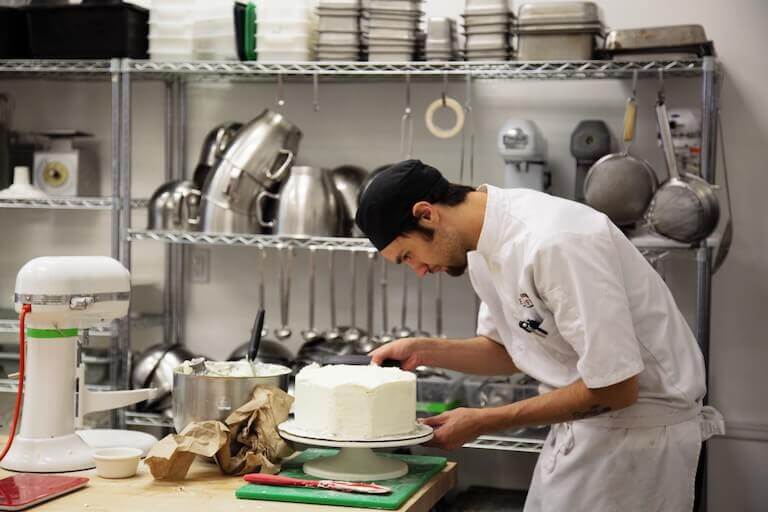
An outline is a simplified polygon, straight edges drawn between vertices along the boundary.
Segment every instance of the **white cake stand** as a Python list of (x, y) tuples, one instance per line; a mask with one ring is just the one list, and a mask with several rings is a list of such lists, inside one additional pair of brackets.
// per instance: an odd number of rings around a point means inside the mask
[(304, 473), (318, 478), (351, 481), (368, 481), (383, 480), (405, 476), (409, 470), (407, 464), (401, 461), (377, 455), (371, 448), (381, 448), (417, 445), (429, 441), (434, 436), (432, 427), (420, 424), (415, 425), (413, 431), (405, 434), (365, 440), (344, 439), (332, 437), (322, 437), (314, 433), (297, 427), (294, 420), (288, 420), (278, 426), (279, 434), (286, 439), (308, 445), (340, 448), (338, 454), (309, 461), (303, 465)]

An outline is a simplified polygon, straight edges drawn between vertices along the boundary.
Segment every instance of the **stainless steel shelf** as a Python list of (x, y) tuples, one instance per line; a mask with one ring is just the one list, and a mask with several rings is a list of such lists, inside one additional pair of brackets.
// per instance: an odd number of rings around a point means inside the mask
[[(29, 209), (53, 209), (76, 210), (112, 210), (114, 203), (113, 197), (50, 197), (42, 199), (22, 199), (0, 198), (0, 208)], [(135, 209), (144, 208), (148, 205), (148, 199), (135, 199), (131, 201), (131, 207)]]
[(702, 73), (702, 60), (678, 61), (625, 62), (603, 61), (549, 61), (545, 62), (507, 61), (468, 62), (460, 61), (391, 63), (379, 62), (296, 62), (274, 63), (227, 61), (207, 61), (165, 62), (124, 59), (123, 70), (140, 79), (168, 79), (178, 76), (190, 79), (256, 80), (275, 77), (364, 78), (398, 77), (408, 75), (412, 77), (439, 77), (455, 75), (486, 79), (553, 79), (558, 80), (627, 78), (637, 71), (640, 77), (658, 77), (658, 70), (664, 70), (665, 76), (696, 76)]
[(39, 79), (43, 78), (61, 80), (107, 80), (112, 72), (118, 72), (120, 68), (120, 60), (0, 60), (0, 79)]
[[(207, 233), (172, 231), (129, 230), (128, 241), (158, 241), (172, 243), (203, 245), (249, 246), (268, 248), (282, 248), (290, 246), (298, 248), (307, 248), (370, 251), (375, 250), (372, 244), (365, 238), (319, 237), (294, 237), (267, 235), (232, 234)], [(655, 235), (643, 235), (630, 238), (634, 244), (643, 251), (652, 252), (676, 250), (680, 251), (695, 250), (697, 246), (688, 244), (684, 244)], [(716, 246), (719, 241), (717, 237), (710, 237), (707, 243), (711, 246)]]
[(518, 452), (539, 453), (542, 451), (544, 440), (519, 437), (491, 436), (481, 436), (476, 440), (462, 446), (466, 448), (487, 449), (494, 450)]
[(193, 232), (167, 231), (129, 230), (128, 241), (156, 241), (186, 244), (237, 246), (253, 246), (263, 248), (283, 248), (291, 246), (296, 248), (339, 249), (357, 251), (371, 251), (376, 250), (366, 238), (316, 237), (294, 237), (266, 235), (205, 233)]
[[(18, 379), (0, 379), (0, 393), (16, 393), (18, 389)], [(111, 386), (105, 385), (90, 385), (90, 384), (85, 387), (90, 391), (110, 391), (114, 389)]]
[(156, 413), (143, 413), (132, 411), (126, 411), (124, 412), (125, 416), (126, 425), (132, 426), (156, 427), (173, 429), (174, 427), (173, 420), (164, 415)]

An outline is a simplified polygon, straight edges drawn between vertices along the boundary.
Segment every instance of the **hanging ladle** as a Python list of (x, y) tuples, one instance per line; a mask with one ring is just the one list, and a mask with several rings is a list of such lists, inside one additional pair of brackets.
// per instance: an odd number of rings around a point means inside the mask
[(343, 336), (344, 341), (350, 344), (356, 344), (360, 338), (365, 333), (356, 327), (356, 254), (353, 250), (350, 254), (351, 289), (350, 306), (350, 325)]
[[(288, 339), (293, 333), (288, 325), (289, 318), (290, 292), (291, 280), (290, 276), (291, 272), (291, 266), (293, 255), (293, 247), (288, 246), (286, 257), (281, 259), (280, 274), (280, 289), (281, 311), (281, 319), (282, 327), (275, 330), (275, 336), (280, 340)], [(285, 246), (280, 246), (281, 250)]]
[(374, 317), (374, 289), (375, 261), (377, 256), (376, 252), (371, 251), (367, 253), (367, 258), (368, 262), (367, 266), (366, 305), (366, 329), (367, 335), (361, 336), (355, 344), (355, 351), (359, 354), (367, 354), (379, 346), (378, 337), (373, 335), (374, 325), (373, 327)]
[(315, 285), (316, 265), (315, 261), (316, 255), (316, 246), (310, 246), (309, 251), (309, 324), (308, 329), (302, 332), (302, 336), (305, 341), (308, 342), (316, 340), (322, 337), (322, 333), (315, 328)]
[(396, 339), (412, 337), (415, 332), (406, 325), (407, 317), (408, 282), (408, 269), (405, 265), (403, 268), (403, 280), (402, 287), (403, 291), (402, 295), (401, 312), (401, 326), (393, 331)]
[(381, 275), (380, 286), (381, 294), (382, 330), (378, 337), (378, 342), (381, 344), (389, 343), (395, 339), (389, 330), (388, 315), (388, 265), (386, 259), (382, 258), (381, 261)]

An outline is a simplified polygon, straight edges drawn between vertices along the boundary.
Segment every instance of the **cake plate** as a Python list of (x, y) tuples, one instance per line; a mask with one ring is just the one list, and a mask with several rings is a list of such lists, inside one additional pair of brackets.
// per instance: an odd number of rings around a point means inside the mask
[(401, 477), (408, 473), (408, 466), (404, 462), (376, 454), (372, 449), (418, 445), (433, 438), (433, 427), (421, 424), (416, 424), (413, 431), (405, 434), (365, 440), (344, 439), (336, 437), (325, 437), (297, 427), (294, 420), (288, 420), (278, 426), (279, 434), (286, 439), (308, 445), (340, 448), (338, 454), (309, 461), (303, 464), (303, 471), (308, 475), (325, 479), (355, 481), (368, 481), (383, 480)]

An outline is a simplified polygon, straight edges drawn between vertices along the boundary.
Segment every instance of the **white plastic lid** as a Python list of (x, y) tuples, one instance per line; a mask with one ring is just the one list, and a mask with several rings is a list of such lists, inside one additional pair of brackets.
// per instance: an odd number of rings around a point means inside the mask
[(14, 178), (13, 185), (30, 185), (30, 172), (28, 166), (14, 166)]

